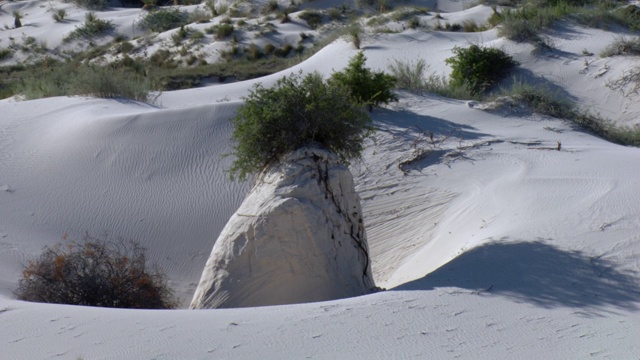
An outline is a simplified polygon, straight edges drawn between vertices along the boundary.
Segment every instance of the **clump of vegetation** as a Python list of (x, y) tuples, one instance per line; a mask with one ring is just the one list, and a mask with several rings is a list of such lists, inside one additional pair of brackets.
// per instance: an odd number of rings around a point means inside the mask
[(395, 63), (389, 66), (391, 73), (397, 80), (396, 85), (398, 89), (406, 90), (411, 92), (418, 93), (427, 92), (450, 98), (461, 99), (470, 99), (478, 97), (471, 94), (466, 86), (455, 86), (443, 75), (432, 74), (426, 75), (425, 73), (428, 67), (423, 59), (420, 59), (415, 62), (404, 62), (396, 60)]
[(352, 43), (356, 49), (360, 49), (361, 43), (361, 34), (363, 33), (363, 29), (361, 28), (359, 24), (351, 24), (353, 25), (349, 26), (347, 30)]
[(392, 101), (398, 101), (392, 90), (394, 88), (396, 79), (394, 77), (383, 72), (373, 72), (364, 66), (366, 58), (361, 50), (358, 54), (351, 59), (348, 65), (343, 71), (334, 73), (331, 78), (331, 82), (336, 82), (344, 86), (350, 90), (351, 97), (355, 102), (366, 105), (370, 112), (373, 106), (378, 106), (381, 104), (387, 104)]
[(600, 55), (603, 57), (607, 57), (619, 55), (640, 55), (640, 37), (638, 37), (631, 39), (624, 37), (620, 37), (613, 42), (604, 49)]
[(511, 89), (502, 91), (500, 96), (509, 96), (524, 104), (533, 111), (537, 113), (564, 119), (566, 119), (595, 134), (609, 141), (624, 145), (640, 146), (640, 129), (634, 128), (618, 127), (609, 121), (579, 109), (576, 105), (559, 94), (545, 86), (536, 86), (516, 81)]
[(322, 22), (322, 17), (323, 19), (322, 13), (319, 12), (314, 10), (306, 10), (299, 14), (299, 18), (306, 22), (311, 29), (317, 29), (320, 25)]
[(61, 22), (65, 19), (67, 14), (65, 9), (58, 9), (56, 10), (55, 10), (52, 16), (55, 21), (57, 22)]
[(278, 9), (279, 5), (277, 0), (270, 0), (266, 2), (262, 8), (261, 11), (262, 14), (269, 14), (274, 12)]
[(103, 36), (107, 33), (115, 28), (113, 24), (110, 20), (103, 20), (96, 17), (95, 13), (90, 12), (85, 15), (85, 21), (83, 25), (79, 27), (64, 38), (65, 41), (69, 41), (75, 39), (91, 39), (97, 37)]
[(84, 8), (94, 10), (100, 10), (105, 9), (108, 5), (109, 1), (107, 0), (72, 0), (73, 3), (78, 6)]
[(13, 51), (9, 48), (0, 48), (0, 61), (7, 59), (12, 56)]
[(218, 25), (215, 25), (207, 30), (211, 31), (215, 35), (215, 39), (218, 40), (222, 40), (233, 34), (234, 30), (235, 30), (233, 25), (231, 24), (226, 23), (222, 23)]
[(426, 63), (423, 59), (419, 59), (414, 64), (413, 62), (407, 63), (395, 60), (395, 64), (391, 64), (389, 67), (391, 73), (396, 79), (396, 88), (415, 92), (425, 90), (425, 83), (424, 74), (427, 67)]
[(541, 2), (525, 1), (516, 9), (506, 8), (499, 11), (494, 7), (494, 12), (488, 22), (494, 26), (499, 25), (498, 34), (514, 41), (531, 42), (540, 47), (549, 47), (540, 33), (561, 18), (569, 18), (587, 26), (599, 28), (607, 28), (614, 24), (622, 25), (632, 30), (640, 30), (640, 8), (633, 5), (617, 7), (614, 2), (595, 0), (591, 1), (545, 1)]
[(279, 79), (272, 88), (265, 88), (260, 84), (256, 84), (245, 99), (245, 104), (238, 109), (238, 114), (232, 121), (234, 128), (232, 136), (234, 161), (230, 170), (231, 178), (245, 179), (249, 174), (257, 172), (281, 159), (292, 151), (308, 145), (320, 145), (336, 153), (344, 163), (360, 156), (364, 140), (371, 132), (370, 119), (358, 104), (351, 99), (349, 90), (338, 82), (326, 81), (317, 73), (312, 73), (305, 76), (293, 74)]
[(403, 21), (415, 17), (419, 15), (429, 15), (429, 8), (423, 7), (411, 6), (413, 7), (403, 7), (398, 9), (391, 14), (391, 19), (394, 21)]
[(292, 45), (287, 43), (287, 44), (282, 45), (280, 48), (276, 48), (273, 53), (274, 53), (275, 56), (283, 58), (288, 56), (291, 52), (293, 49)]
[(466, 86), (472, 95), (480, 94), (496, 84), (506, 76), (517, 63), (511, 57), (499, 49), (482, 47), (476, 45), (472, 45), (467, 48), (456, 47), (451, 51), (456, 55), (444, 61), (451, 66), (452, 70), (450, 77), (450, 81), (453, 86), (460, 87)]
[(58, 96), (86, 95), (104, 98), (127, 98), (145, 102), (149, 100), (149, 94), (151, 87), (151, 81), (142, 75), (126, 69), (113, 66), (102, 67), (95, 65), (88, 65), (74, 62), (58, 63), (52, 60), (48, 60), (45, 65), (31, 69), (30, 73), (15, 84), (15, 93), (24, 95), (28, 99)]
[(421, 25), (420, 19), (417, 17), (411, 17), (407, 22), (407, 26), (412, 29), (416, 29), (420, 27)]
[(165, 274), (157, 268), (152, 270), (148, 269), (144, 248), (134, 242), (118, 241), (109, 242), (87, 236), (82, 243), (72, 242), (46, 247), (39, 257), (28, 262), (24, 269), (15, 294), (18, 299), (36, 302), (120, 308), (157, 309), (175, 308), (177, 304)]
[(22, 25), (21, 19), (23, 18), (23, 14), (19, 11), (17, 11), (17, 10), (13, 12), (14, 20), (14, 26), (15, 28), (19, 28), (23, 26)]
[(175, 46), (177, 46), (182, 43), (183, 40), (187, 38), (192, 30), (189, 27), (181, 26), (178, 31), (177, 31), (171, 35), (171, 38)]
[(208, 12), (202, 9), (198, 8), (196, 8), (189, 13), (189, 19), (188, 21), (192, 23), (205, 23), (209, 22), (211, 18), (211, 14)]
[(138, 25), (141, 29), (156, 32), (162, 32), (180, 27), (189, 24), (189, 14), (176, 8), (170, 9), (164, 8), (160, 8), (151, 10), (151, 11), (139, 21)]

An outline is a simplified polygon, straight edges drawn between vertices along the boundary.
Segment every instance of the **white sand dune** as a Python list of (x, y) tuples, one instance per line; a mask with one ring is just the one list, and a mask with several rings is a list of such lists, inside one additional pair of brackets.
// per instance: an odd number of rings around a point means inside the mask
[[(475, 103), (399, 92), (400, 101), (371, 114), (378, 128), (361, 161), (351, 166), (361, 198), (376, 284), (389, 290), (361, 297), (327, 302), (245, 309), (141, 311), (26, 303), (11, 298), (21, 272), (21, 263), (67, 235), (78, 239), (86, 232), (138, 240), (167, 272), (185, 307), (189, 302), (215, 239), (248, 191), (248, 185), (229, 181), (226, 172), (231, 160), (220, 156), (229, 151), (230, 119), (254, 82), (270, 85), (284, 73), (318, 71), (325, 75), (344, 67), (357, 50), (340, 39), (292, 69), (257, 80), (162, 93), (153, 106), (124, 100), (102, 100), (80, 97), (0, 102), (0, 359), (78, 359), (349, 358), (544, 358), (565, 359), (599, 358), (634, 359), (640, 352), (640, 203), (640, 149), (613, 144), (585, 132), (565, 121), (505, 107), (489, 111)], [(640, 101), (604, 85), (637, 63), (637, 57), (597, 58), (597, 54), (618, 35), (562, 22), (548, 34), (558, 49), (542, 55), (531, 54), (531, 46), (498, 38), (496, 31), (461, 33), (407, 31), (366, 37), (362, 43), (370, 67), (385, 70), (394, 59), (408, 61), (424, 58), (435, 74), (449, 73), (445, 60), (453, 47), (476, 43), (503, 48), (521, 63), (515, 75), (543, 82), (590, 110), (621, 124), (640, 124)], [(63, 29), (47, 25), (49, 36), (62, 38)], [(0, 31), (0, 46), (5, 46), (12, 31)], [(465, 11), (486, 15), (487, 6)], [(409, 162), (420, 151), (429, 151), (424, 158)], [(3, 11), (25, 4), (3, 4)], [(0, 23), (9, 21), (9, 14), (0, 14)], [(120, 9), (107, 14), (116, 17)]]

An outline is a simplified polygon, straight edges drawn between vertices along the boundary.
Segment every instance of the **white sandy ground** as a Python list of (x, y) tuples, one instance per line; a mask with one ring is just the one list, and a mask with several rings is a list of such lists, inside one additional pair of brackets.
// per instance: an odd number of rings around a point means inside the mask
[[(482, 105), (432, 96), (400, 93), (400, 102), (372, 114), (378, 129), (362, 160), (351, 167), (362, 202), (376, 283), (390, 290), (371, 295), (328, 302), (246, 309), (141, 311), (68, 306), (19, 302), (12, 297), (24, 261), (67, 235), (78, 240), (84, 233), (136, 239), (149, 249), (149, 256), (165, 269), (186, 307), (217, 235), (245, 196), (249, 185), (229, 182), (224, 171), (231, 161), (219, 155), (229, 151), (229, 119), (255, 81), (270, 85), (283, 73), (257, 80), (161, 94), (154, 105), (79, 97), (28, 101), (0, 100), (0, 359), (115, 359), (354, 358), (581, 359), (585, 358), (636, 359), (640, 358), (640, 149), (610, 144), (564, 121), (504, 107), (491, 111), (480, 110)], [(369, 66), (384, 70), (394, 60), (425, 59), (434, 73), (449, 73), (444, 61), (453, 47), (476, 43), (503, 48), (521, 63), (517, 75), (547, 83), (591, 110), (621, 124), (640, 124), (640, 100), (606, 88), (605, 83), (638, 63), (638, 58), (600, 58), (596, 56), (618, 33), (587, 29), (564, 22), (551, 32), (557, 51), (532, 56), (531, 47), (497, 38), (495, 30), (474, 34), (410, 31), (366, 37), (363, 43)], [(345, 66), (356, 52), (347, 41), (337, 41), (286, 73), (317, 70), (326, 75)], [(55, 26), (46, 26), (49, 36), (62, 38)], [(430, 152), (422, 160), (405, 163), (422, 151)], [(8, 41), (4, 30), (0, 47)], [(581, 55), (585, 48), (595, 56)]]

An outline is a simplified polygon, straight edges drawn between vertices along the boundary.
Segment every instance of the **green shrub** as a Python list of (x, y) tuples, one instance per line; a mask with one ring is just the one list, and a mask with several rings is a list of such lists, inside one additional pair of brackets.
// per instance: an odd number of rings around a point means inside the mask
[(293, 49), (292, 45), (287, 43), (288, 44), (285, 44), (281, 47), (274, 50), (274, 55), (278, 57), (287, 57)]
[(383, 103), (386, 104), (392, 101), (397, 101), (397, 97), (393, 94), (392, 89), (394, 88), (396, 80), (394, 77), (383, 72), (373, 72), (368, 68), (364, 67), (366, 58), (361, 50), (357, 55), (350, 59), (348, 66), (343, 71), (334, 73), (331, 78), (331, 82), (336, 82), (344, 86), (349, 89), (352, 98), (355, 102), (366, 105), (370, 112), (373, 107)]
[(277, 0), (268, 0), (264, 5), (261, 10), (262, 15), (263, 14), (267, 14), (275, 12), (278, 9), (279, 5)]
[(215, 39), (218, 40), (222, 40), (233, 34), (234, 30), (234, 26), (232, 24), (222, 23), (213, 28), (213, 29), (215, 33)]
[(84, 8), (95, 10), (100, 10), (104, 9), (108, 6), (109, 2), (108, 0), (72, 0), (73, 3), (78, 6)]
[(0, 51), (0, 61), (10, 58), (12, 55), (12, 50), (8, 48), (1, 48)]
[(269, 43), (267, 43), (264, 47), (264, 53), (267, 55), (271, 55), (276, 49), (276, 48), (273, 44)]
[(569, 119), (573, 117), (575, 112), (575, 106), (556, 91), (554, 91), (547, 86), (539, 85), (533, 85), (525, 83), (521, 81), (515, 81), (510, 89), (501, 91), (502, 96), (507, 95), (524, 104), (532, 111), (541, 114), (561, 118)]
[(191, 30), (189, 27), (181, 26), (180, 29), (171, 35), (171, 38), (175, 46), (177, 46), (181, 44), (183, 40), (187, 38), (188, 37)]
[(133, 242), (118, 241), (112, 242), (86, 237), (83, 243), (70, 242), (45, 248), (39, 257), (28, 262), (23, 271), (18, 287), (15, 293), (18, 299), (36, 302), (105, 307), (151, 309), (175, 308), (177, 304), (164, 273), (157, 269), (150, 271), (147, 267), (145, 249)]
[(352, 43), (356, 49), (360, 49), (363, 30), (361, 26), (357, 23), (353, 23), (346, 29)]
[(342, 19), (343, 15), (342, 11), (338, 8), (331, 8), (327, 10), (327, 13), (331, 20), (334, 21), (338, 21)]
[(156, 32), (163, 32), (189, 24), (189, 14), (185, 12), (181, 11), (176, 8), (171, 9), (161, 8), (151, 10), (151, 11), (139, 21), (138, 25), (141, 29)]
[(19, 11), (17, 10), (13, 12), (14, 20), (14, 26), (15, 28), (19, 28), (23, 26), (22, 25), (21, 19), (23, 18), (23, 14)]
[(421, 25), (420, 20), (419, 18), (414, 16), (414, 17), (409, 18), (409, 19), (407, 22), (407, 26), (412, 29), (415, 29), (420, 27)]
[(67, 14), (65, 9), (57, 9), (52, 16), (55, 21), (58, 22), (62, 22), (65, 18)]
[(206, 23), (210, 21), (211, 17), (212, 17), (210, 13), (205, 10), (200, 8), (195, 9), (189, 13), (189, 20), (187, 20), (191, 23)]
[(466, 86), (472, 95), (480, 94), (504, 78), (517, 63), (500, 49), (480, 47), (476, 45), (472, 45), (468, 48), (454, 47), (452, 51), (456, 56), (444, 60), (453, 69), (449, 79), (453, 86)]
[(103, 36), (115, 28), (113, 24), (110, 20), (103, 20), (96, 17), (95, 13), (90, 12), (85, 15), (85, 21), (82, 26), (78, 27), (64, 38), (64, 41), (69, 41), (75, 39), (91, 39), (97, 37)]
[(370, 133), (370, 119), (357, 103), (351, 100), (348, 89), (335, 82), (325, 82), (319, 74), (313, 73), (305, 76), (293, 74), (279, 79), (273, 88), (264, 88), (260, 83), (254, 86), (237, 115), (232, 121), (234, 128), (232, 136), (234, 161), (230, 171), (232, 178), (245, 179), (247, 175), (254, 173), (279, 160), (292, 151), (308, 145), (320, 145), (336, 153), (344, 163), (360, 156), (364, 140)]
[(259, 46), (258, 47), (255, 43), (251, 43), (248, 47), (245, 52), (247, 59), (252, 61), (260, 59), (263, 55), (263, 54)]
[(312, 10), (306, 10), (299, 14), (299, 18), (305, 21), (311, 29), (317, 29), (321, 23), (322, 21), (322, 15), (320, 12)]

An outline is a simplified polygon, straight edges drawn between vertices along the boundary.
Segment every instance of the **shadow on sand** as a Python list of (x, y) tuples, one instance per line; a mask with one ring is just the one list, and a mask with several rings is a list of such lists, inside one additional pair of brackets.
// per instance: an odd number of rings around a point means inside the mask
[(432, 273), (423, 278), (399, 286), (392, 290), (430, 290), (441, 287), (454, 287), (471, 290), (470, 293), (502, 295), (520, 302), (531, 303), (544, 308), (563, 307), (590, 308), (596, 309), (607, 305), (629, 310), (637, 310), (640, 297), (640, 281), (637, 276), (617, 270), (613, 262), (604, 258), (591, 256), (579, 251), (565, 251), (539, 241), (531, 242), (494, 242), (477, 247), (461, 255)]

